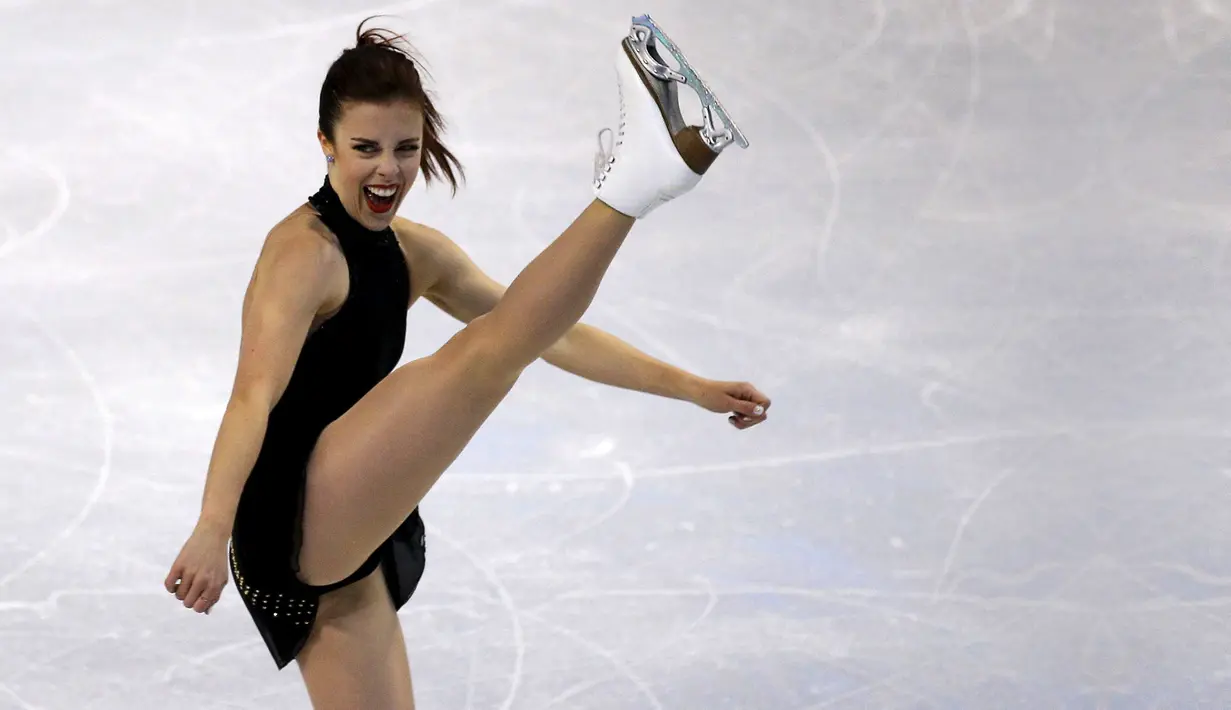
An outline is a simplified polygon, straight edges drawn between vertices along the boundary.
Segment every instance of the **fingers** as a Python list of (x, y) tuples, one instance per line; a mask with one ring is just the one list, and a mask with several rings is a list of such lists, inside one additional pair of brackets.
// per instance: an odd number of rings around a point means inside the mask
[(203, 575), (199, 575), (194, 580), (188, 591), (182, 599), (183, 605), (187, 608), (194, 608), (197, 602), (207, 590), (210, 585)]
[(748, 429), (765, 421), (771, 404), (771, 400), (749, 383), (735, 383), (729, 392), (732, 396), (728, 403), (729, 409), (733, 414), (728, 419), (732, 426), (740, 430)]
[(765, 412), (765, 407), (757, 402), (731, 398), (728, 403), (729, 410), (734, 413), (748, 417), (761, 417)]
[(170, 571), (164, 582), (164, 587), (166, 591), (173, 594), (176, 593), (177, 588), (181, 581), (184, 570), (182, 564), (177, 561), (173, 566)]
[(164, 586), (168, 592), (174, 594), (177, 599), (182, 602), (184, 607), (200, 613), (208, 614), (212, 607), (220, 600), (222, 591), (226, 585), (225, 578), (221, 582), (213, 581), (208, 574), (200, 573), (186, 572), (181, 565), (173, 568), (164, 582)]
[(195, 576), (193, 572), (185, 571), (180, 574), (179, 579), (171, 590), (178, 600), (183, 601), (185, 600), (191, 588)]
[(736, 383), (735, 390), (732, 394), (738, 397), (761, 405), (768, 408), (771, 403), (770, 398), (760, 391), (751, 383), (743, 382)]
[(203, 613), (208, 614), (212, 607), (219, 601), (221, 590), (210, 588), (198, 598), (191, 608), (198, 613)]
[(729, 383), (726, 389), (728, 395), (739, 400), (750, 402), (754, 405), (760, 405), (767, 410), (771, 404), (771, 399), (750, 383), (744, 382), (735, 382)]
[(737, 414), (729, 417), (728, 420), (734, 427), (740, 430), (744, 430), (761, 423), (766, 420), (766, 416), (754, 417), (749, 417)]
[(199, 575), (189, 591), (182, 600), (184, 607), (200, 613), (208, 613), (215, 604), (220, 600), (222, 591), (225, 586), (225, 580), (221, 583), (209, 580), (205, 575)]

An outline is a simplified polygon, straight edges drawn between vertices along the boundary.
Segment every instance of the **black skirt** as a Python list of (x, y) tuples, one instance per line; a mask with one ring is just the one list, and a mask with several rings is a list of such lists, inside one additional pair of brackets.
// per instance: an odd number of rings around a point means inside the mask
[(247, 609), (279, 670), (289, 664), (300, 652), (311, 633), (321, 595), (360, 581), (381, 567), (395, 609), (401, 609), (413, 595), (424, 572), (426, 544), (424, 526), (417, 507), (403, 522), (369, 557), (362, 566), (344, 580), (325, 586), (308, 585), (299, 580), (294, 562), (297, 557), (299, 516), (284, 530), (292, 541), (293, 553), (289, 555), (287, 542), (278, 535), (269, 536), (268, 519), (259, 532), (237, 522), (230, 545), (230, 567), (236, 586)]

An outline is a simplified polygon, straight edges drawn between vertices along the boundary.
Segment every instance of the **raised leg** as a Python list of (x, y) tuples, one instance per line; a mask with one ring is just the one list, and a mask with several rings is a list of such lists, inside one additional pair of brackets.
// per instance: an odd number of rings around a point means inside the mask
[(324, 431), (309, 463), (304, 506), (303, 537), (299, 558), (300, 576), (308, 584), (328, 584), (349, 576), (415, 507), (511, 389), (521, 373), (579, 319), (591, 301), (607, 269), (634, 221), (596, 201), (511, 283), (500, 303), (489, 313), (471, 322), (433, 355), (399, 367)]
[(511, 283), (500, 303), (488, 314), (473, 321), (433, 355), (398, 368), (322, 434), (308, 468), (302, 544), (299, 559), (300, 577), (310, 584), (328, 584), (349, 576), (418, 504), (511, 389), (521, 372), (577, 322), (590, 304), (610, 264), (634, 222), (666, 202), (688, 192), (730, 141), (710, 146), (707, 131), (675, 125), (679, 114), (674, 85), (688, 81), (658, 78), (661, 65), (635, 51), (636, 41), (647, 43), (644, 24), (635, 24), (616, 59), (621, 101), (621, 122), (614, 146), (596, 161), (595, 201)]
[(355, 584), (322, 596), (312, 634), (296, 659), (314, 710), (352, 710), (357, 707), (372, 710), (414, 710), (413, 687), (405, 642), (400, 623), (379, 567), (373, 574)]

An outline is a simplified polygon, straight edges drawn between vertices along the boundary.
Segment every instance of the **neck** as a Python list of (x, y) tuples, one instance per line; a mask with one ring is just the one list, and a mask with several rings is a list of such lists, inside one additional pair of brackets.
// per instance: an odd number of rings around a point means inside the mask
[(329, 211), (333, 213), (334, 219), (343, 221), (353, 228), (372, 234), (383, 233), (391, 229), (389, 225), (383, 225), (373, 228), (364, 224), (356, 213), (352, 211), (335, 188), (331, 169), (327, 173), (324, 183), (321, 188), (311, 201), (318, 211)]

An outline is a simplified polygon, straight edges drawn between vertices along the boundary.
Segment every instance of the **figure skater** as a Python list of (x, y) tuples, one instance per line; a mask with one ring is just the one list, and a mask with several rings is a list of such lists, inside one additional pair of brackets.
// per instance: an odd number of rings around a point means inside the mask
[[(634, 222), (693, 188), (726, 146), (748, 143), (679, 51), (647, 15), (635, 19), (616, 56), (622, 115), (617, 132), (601, 131), (592, 203), (505, 289), (484, 274), (452, 240), (435, 230), (394, 215), (421, 172), (428, 184), (444, 178), (456, 192), (463, 168), (441, 140), (444, 123), (423, 86), (413, 53), (397, 35), (359, 23), (356, 46), (343, 51), (326, 74), (320, 94), (318, 136), (328, 167), (320, 189), (269, 231), (244, 298), (240, 354), (234, 383), (210, 461), (199, 520), (169, 571), (165, 589), (196, 612), (209, 613), (227, 582), (227, 569), (279, 670), (296, 660), (314, 709), (413, 709), (410, 669), (397, 611), (409, 600), (424, 570), (425, 538), (418, 505), (531, 363), (540, 359), (593, 381), (692, 402), (710, 411), (727, 414), (737, 430), (763, 423), (771, 401), (748, 383), (710, 381), (659, 362), (604, 332), (578, 323)], [(423, 297), (467, 325), (431, 356), (396, 367), (403, 352), (407, 308)], [(704, 126), (686, 126), (677, 105), (677, 84), (690, 86), (702, 99)], [(680, 69), (669, 68), (660, 51), (675, 55)]]

